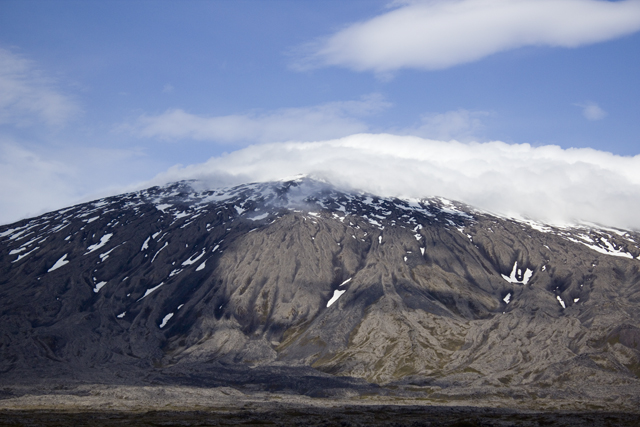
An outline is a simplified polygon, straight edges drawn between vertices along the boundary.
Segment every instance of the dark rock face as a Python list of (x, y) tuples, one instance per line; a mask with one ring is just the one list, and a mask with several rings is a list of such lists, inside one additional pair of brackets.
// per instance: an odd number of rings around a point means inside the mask
[(144, 371), (196, 373), (207, 366), (261, 366), (265, 369), (314, 368), (320, 377), (355, 377), (386, 386), (446, 388), (450, 386), (479, 387), (590, 388), (625, 387), (640, 391), (640, 233), (602, 228), (555, 228), (493, 216), (444, 199), (406, 200), (343, 192), (318, 181), (300, 179), (292, 181), (244, 185), (229, 189), (198, 191), (198, 182), (184, 182), (87, 203), (0, 228), (0, 373), (5, 379), (56, 374), (95, 378), (134, 375)]

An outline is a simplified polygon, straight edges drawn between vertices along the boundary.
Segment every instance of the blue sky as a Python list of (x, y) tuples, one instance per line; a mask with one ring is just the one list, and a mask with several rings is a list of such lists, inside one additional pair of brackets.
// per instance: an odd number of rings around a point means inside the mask
[[(225, 157), (225, 153), (248, 153), (247, 146), (330, 140), (360, 133), (410, 135), (446, 142), (456, 140), (466, 144), (502, 141), (509, 147), (589, 148), (624, 163), (640, 153), (640, 1), (563, 0), (337, 1), (330, 0), (210, 1), (68, 1), (2, 0), (0, 6), (0, 177), (4, 184), (0, 194), (0, 222), (5, 223), (89, 198), (121, 191), (178, 169)], [(621, 178), (635, 195), (637, 184), (635, 175)]]

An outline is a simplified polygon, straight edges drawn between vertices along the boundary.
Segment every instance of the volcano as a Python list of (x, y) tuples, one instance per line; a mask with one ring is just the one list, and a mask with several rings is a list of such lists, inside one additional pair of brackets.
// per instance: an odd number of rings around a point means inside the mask
[(0, 227), (0, 375), (5, 385), (60, 381), (109, 384), (172, 384), (234, 387), (240, 390), (276, 391), (310, 396), (397, 395), (451, 400), (486, 396), (587, 401), (633, 408), (640, 407), (640, 233), (589, 224), (562, 227), (495, 215), (442, 197), (419, 199), (388, 197), (342, 189), (320, 180), (298, 178), (212, 189), (198, 181), (184, 181), (86, 203)]

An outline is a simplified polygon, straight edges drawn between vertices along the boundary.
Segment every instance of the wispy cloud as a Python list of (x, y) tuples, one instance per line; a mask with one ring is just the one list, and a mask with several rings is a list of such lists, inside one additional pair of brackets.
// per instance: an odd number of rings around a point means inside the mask
[(589, 102), (573, 104), (581, 108), (582, 108), (583, 116), (587, 119), (591, 121), (595, 121), (603, 119), (608, 113), (602, 109), (597, 103), (591, 101), (587, 101)]
[(597, 0), (415, 0), (392, 3), (399, 7), (367, 21), (355, 23), (326, 38), (310, 44), (302, 49), (305, 53), (294, 65), (300, 69), (328, 66), (342, 66), (358, 71), (373, 71), (383, 76), (401, 68), (413, 68), (430, 70), (441, 69), (478, 60), (492, 54), (524, 46), (575, 47), (612, 39), (640, 30), (640, 0), (611, 1)]
[(55, 83), (38, 69), (35, 63), (6, 49), (0, 48), (0, 124), (6, 124), (18, 126), (26, 126), (38, 123), (44, 123), (51, 126), (62, 126), (81, 111), (78, 105), (68, 96), (58, 90)]
[(13, 142), (2, 140), (0, 144), (0, 195), (0, 223), (4, 223), (24, 217), (41, 213), (44, 208), (60, 208), (73, 200), (74, 194), (72, 174), (69, 166), (59, 161), (48, 159), (36, 153)]
[(329, 139), (369, 130), (369, 126), (361, 119), (391, 106), (381, 95), (373, 94), (359, 100), (335, 102), (308, 107), (279, 109), (271, 111), (221, 116), (203, 116), (190, 113), (180, 109), (174, 109), (155, 116), (143, 115), (132, 124), (122, 125), (120, 129), (127, 130), (140, 137), (171, 140), (188, 139), (212, 141), (218, 143), (238, 143), (245, 142), (258, 143), (282, 141), (307, 141)]
[(421, 197), (437, 195), (459, 200), (495, 213), (523, 217), (559, 224), (565, 224), (581, 220), (612, 226), (640, 229), (640, 156), (624, 157), (591, 149), (563, 149), (557, 146), (532, 147), (528, 144), (508, 144), (501, 142), (475, 143), (445, 142), (406, 136), (361, 134), (333, 140), (309, 143), (283, 143), (254, 145), (223, 156), (213, 158), (202, 164), (173, 168), (153, 179), (152, 184), (191, 178), (206, 180), (211, 186), (278, 179), (282, 177), (303, 173), (325, 178), (338, 185), (390, 196), (406, 196)]
[(16, 140), (0, 135), (0, 205), (0, 225), (84, 201), (108, 195), (120, 193), (127, 184), (141, 181), (156, 173), (160, 166), (148, 158), (139, 150), (56, 144), (52, 147), (45, 147), (41, 144)]
[(479, 134), (485, 127), (481, 119), (490, 116), (491, 112), (481, 111), (471, 111), (464, 109), (454, 110), (443, 113), (431, 113), (423, 114), (420, 122), (417, 126), (407, 129), (402, 133), (434, 139), (447, 141), (454, 140), (465, 142), (476, 141), (479, 139)]

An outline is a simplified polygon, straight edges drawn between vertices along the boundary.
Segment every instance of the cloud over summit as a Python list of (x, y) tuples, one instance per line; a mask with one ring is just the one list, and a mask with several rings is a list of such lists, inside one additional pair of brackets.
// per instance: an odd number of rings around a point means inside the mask
[(460, 201), (491, 212), (557, 224), (565, 224), (585, 221), (618, 227), (640, 229), (640, 220), (636, 214), (640, 209), (640, 156), (624, 157), (591, 149), (563, 149), (557, 146), (534, 147), (528, 144), (508, 144), (501, 142), (475, 143), (445, 142), (414, 137), (383, 134), (359, 134), (343, 138), (313, 143), (277, 143), (251, 146), (197, 165), (175, 167), (155, 178), (153, 184), (184, 179), (201, 179), (213, 187), (249, 182), (273, 180), (302, 173), (326, 179), (339, 186), (370, 192), (378, 195), (420, 197), (441, 196)]

